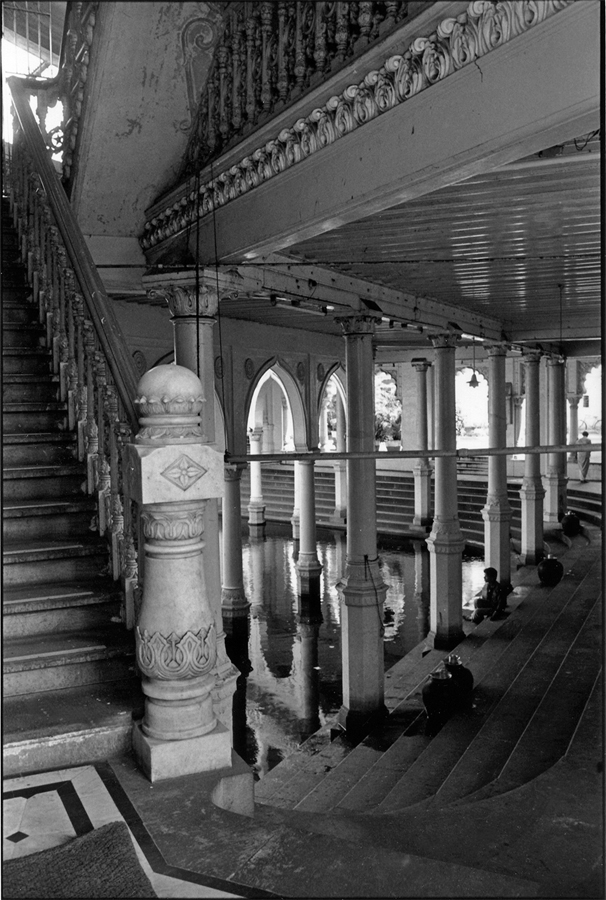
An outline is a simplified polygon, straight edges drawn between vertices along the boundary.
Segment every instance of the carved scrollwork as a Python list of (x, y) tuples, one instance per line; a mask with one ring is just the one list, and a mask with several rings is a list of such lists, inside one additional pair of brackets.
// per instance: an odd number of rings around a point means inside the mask
[(172, 680), (194, 678), (204, 675), (210, 672), (216, 660), (216, 631), (212, 622), (206, 630), (201, 629), (197, 632), (188, 631), (180, 635), (173, 632), (167, 636), (157, 632), (150, 634), (145, 628), (142, 632), (137, 625), (136, 632), (137, 662), (143, 674), (149, 677), (164, 680)]
[(166, 541), (189, 540), (201, 537), (204, 530), (204, 509), (202, 505), (194, 509), (187, 509), (161, 510), (146, 508), (142, 509), (141, 514), (145, 537), (151, 540)]
[[(415, 38), (409, 46), (385, 60), (383, 66), (366, 74), (360, 83), (349, 85), (339, 94), (294, 123), (208, 183), (200, 186), (200, 212), (203, 216), (275, 176), (357, 128), (473, 62), (569, 5), (572, 0), (501, 0), (497, 3), (474, 0), (462, 15), (444, 19), (432, 34)], [(252, 0), (250, 17), (240, 23), (241, 35), (237, 47), (246, 46), (246, 52), (232, 58), (232, 65), (246, 65), (246, 71), (230, 78), (246, 86), (245, 111), (238, 105), (237, 126), (233, 122), (222, 137), (217, 131), (219, 122), (224, 122), (227, 108), (216, 120), (209, 114), (210, 89), (214, 83), (211, 77), (207, 97), (201, 104), (196, 133), (189, 145), (186, 174), (201, 169), (212, 155), (219, 153), (227, 136), (257, 122), (260, 113), (272, 109), (277, 96), (276, 84), (291, 84), (292, 97), (303, 91), (312, 81), (311, 74), (324, 71), (331, 59), (341, 58), (359, 39), (373, 39), (381, 33), (385, 21), (392, 27), (401, 17), (397, 3), (386, 17), (387, 3), (353, 3), (349, 20), (341, 3), (297, 4), (296, 23), (279, 11), (283, 4), (265, 4)], [(145, 251), (193, 222), (196, 200), (189, 196), (185, 210), (181, 201), (146, 223), (140, 242)], [(279, 34), (276, 54), (268, 30), (269, 16), (274, 15), (276, 32), (289, 21), (289, 51)], [(215, 59), (216, 71), (226, 66), (223, 48)], [(271, 69), (274, 60), (282, 65), (281, 75)], [(202, 120), (209, 122), (205, 137), (201, 137)], [(291, 75), (284, 68), (286, 59), (291, 60)], [(352, 29), (350, 42), (344, 35), (348, 28)]]

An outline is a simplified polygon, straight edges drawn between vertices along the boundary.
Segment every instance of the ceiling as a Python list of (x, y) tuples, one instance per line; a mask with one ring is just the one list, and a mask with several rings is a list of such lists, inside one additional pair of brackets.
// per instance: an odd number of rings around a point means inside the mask
[[(516, 343), (539, 342), (562, 348), (570, 356), (596, 355), (601, 322), (600, 135), (594, 132), (488, 173), (456, 184), (289, 247), (288, 256), (295, 262), (313, 264), (394, 290), (404, 291), (452, 306), (452, 321), (456, 329), (457, 310), (464, 309), (501, 321), (504, 339)], [(333, 308), (324, 317), (272, 306), (268, 289), (221, 302), (221, 315), (274, 325), (341, 334)], [(427, 335), (386, 317), (377, 334), (377, 345), (399, 347), (427, 345)]]

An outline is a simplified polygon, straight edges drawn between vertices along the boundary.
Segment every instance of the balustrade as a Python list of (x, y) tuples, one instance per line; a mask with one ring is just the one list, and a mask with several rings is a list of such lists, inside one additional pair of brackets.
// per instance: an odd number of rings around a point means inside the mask
[(213, 63), (199, 104), (186, 158), (185, 172), (192, 171), (218, 155), (232, 142), (249, 132), (315, 85), (324, 77), (367, 48), (369, 44), (393, 29), (408, 16), (408, 0), (361, 2), (317, 2), (313, 0), (253, 0), (246, 3), (233, 4), (226, 14), (225, 26), (215, 51)]
[(137, 380), (134, 365), (84, 241), (76, 225), (66, 197), (29, 106), (27, 80), (10, 79), (16, 112), (14, 149), (5, 148), (5, 174), (10, 190), (11, 213), (18, 231), (21, 260), (26, 270), (40, 324), (44, 326), (52, 371), (58, 378), (59, 399), (66, 405), (67, 427), (77, 435), (77, 453), (86, 470), (85, 490), (96, 498), (97, 504), (94, 526), (108, 541), (108, 572), (115, 580), (122, 579), (125, 590), (123, 617), (128, 627), (133, 627), (138, 586), (138, 524), (124, 476), (125, 449), (136, 427), (134, 400)]

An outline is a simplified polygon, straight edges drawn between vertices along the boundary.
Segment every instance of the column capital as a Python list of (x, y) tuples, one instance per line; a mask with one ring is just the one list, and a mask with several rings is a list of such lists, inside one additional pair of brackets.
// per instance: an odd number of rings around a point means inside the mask
[(539, 365), (543, 352), (540, 350), (533, 349), (531, 350), (523, 350), (521, 361), (527, 366), (535, 365)]
[(582, 398), (584, 394), (571, 393), (567, 393), (566, 397), (571, 407), (575, 408), (578, 407), (579, 402)]
[(226, 463), (224, 466), (224, 479), (228, 482), (240, 481), (242, 473), (246, 468), (246, 463), (240, 463), (236, 464), (232, 463)]
[(506, 356), (509, 345), (504, 342), (486, 344), (483, 348), (487, 356), (491, 357), (495, 357)]
[(209, 274), (205, 275), (203, 269), (197, 277), (193, 271), (170, 273), (151, 276), (144, 276), (143, 280), (149, 300), (164, 300), (168, 305), (173, 318), (192, 317), (214, 318), (217, 314), (219, 295), (216, 283)]
[(428, 359), (424, 358), (412, 358), (411, 363), (412, 367), (418, 372), (422, 373), (428, 370), (432, 364)]
[(344, 336), (348, 336), (360, 334), (374, 334), (376, 324), (382, 319), (378, 316), (374, 316), (370, 314), (360, 313), (352, 315), (342, 316), (335, 317), (335, 321), (341, 324)]
[(455, 348), (459, 341), (459, 336), (450, 332), (440, 332), (430, 337), (432, 344), (435, 349), (448, 349)]
[(554, 357), (548, 357), (547, 361), (547, 365), (552, 367), (561, 366), (565, 366), (566, 362), (565, 358), (558, 356)]

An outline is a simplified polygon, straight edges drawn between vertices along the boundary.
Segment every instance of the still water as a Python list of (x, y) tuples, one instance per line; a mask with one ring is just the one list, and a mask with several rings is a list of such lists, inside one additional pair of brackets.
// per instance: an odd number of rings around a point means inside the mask
[[(243, 537), (244, 590), (251, 605), (248, 617), (225, 622), (227, 652), (241, 673), (234, 701), (234, 747), (260, 778), (294, 751), (300, 743), (337, 715), (341, 702), (340, 600), (335, 586), (344, 571), (346, 551), (345, 534), (318, 528), (318, 555), (323, 568), (320, 580), (320, 596), (317, 602), (302, 601), (297, 592), (296, 545), (288, 526), (267, 524), (264, 539)], [(388, 588), (383, 617), (385, 671), (425, 638), (429, 630), (429, 555), (424, 541), (403, 541), (382, 545), (379, 551), (381, 574)], [(484, 557), (465, 555), (463, 565), (463, 605), (473, 607), (472, 599), (483, 584)]]

